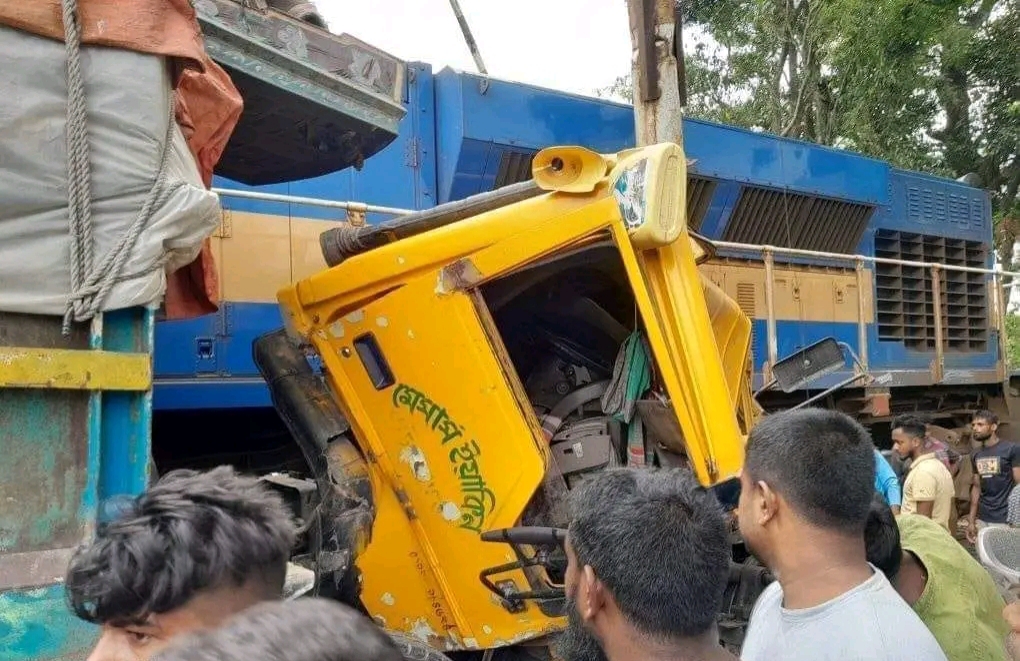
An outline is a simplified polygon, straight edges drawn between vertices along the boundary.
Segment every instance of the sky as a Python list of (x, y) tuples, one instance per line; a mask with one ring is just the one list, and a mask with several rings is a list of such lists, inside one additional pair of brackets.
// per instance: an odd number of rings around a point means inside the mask
[[(631, 46), (625, 0), (515, 0), (505, 3), (492, 0), (459, 0), (490, 76), (591, 96), (599, 88), (607, 86), (630, 69)], [(448, 0), (316, 0), (316, 5), (334, 33), (347, 33), (403, 60), (429, 62), (437, 71), (444, 66), (474, 72), (476, 68)]]

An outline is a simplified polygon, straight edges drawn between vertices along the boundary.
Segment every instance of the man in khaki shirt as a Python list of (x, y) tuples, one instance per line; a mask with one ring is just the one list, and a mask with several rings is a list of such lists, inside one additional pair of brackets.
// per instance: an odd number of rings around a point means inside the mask
[(892, 437), (894, 444), (894, 449), (902, 459), (911, 458), (912, 463), (904, 484), (901, 510), (902, 514), (919, 514), (932, 519), (950, 532), (950, 522), (955, 490), (952, 474), (938, 456), (928, 440), (925, 423), (916, 417), (902, 416), (893, 421)]

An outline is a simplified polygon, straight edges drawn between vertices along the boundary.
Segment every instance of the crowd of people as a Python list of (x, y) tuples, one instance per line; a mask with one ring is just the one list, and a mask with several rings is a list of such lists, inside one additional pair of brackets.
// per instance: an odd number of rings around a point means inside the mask
[[(1020, 445), (998, 438), (998, 418), (988, 410), (976, 413), (971, 423), (971, 437), (978, 445), (966, 460), (948, 444), (933, 437), (928, 426), (918, 417), (904, 416), (892, 422), (892, 435), (896, 456), (911, 463), (902, 490), (902, 503), (895, 499), (901, 497), (899, 492), (882, 492), (895, 513), (917, 513), (933, 520), (952, 534), (957, 533), (960, 504), (966, 510), (964, 522), (966, 538), (973, 545), (979, 530), (989, 526), (1020, 525), (1020, 492), (1015, 488), (1020, 481)], [(879, 465), (878, 472), (888, 475), (891, 471), (887, 461), (885, 466)], [(963, 481), (963, 498), (959, 498)]]
[[(1007, 605), (988, 573), (951, 533), (956, 494), (954, 479), (964, 458), (930, 437), (923, 422), (907, 417), (893, 423), (894, 452), (911, 462), (902, 486), (862, 426), (842, 413), (804, 408), (765, 417), (750, 434), (735, 513), (744, 545), (775, 578), (756, 601), (739, 657), (744, 661), (856, 660), (893, 661), (1020, 661), (1011, 645), (1020, 628), (1020, 603)], [(66, 579), (67, 598), (76, 616), (101, 626), (91, 661), (398, 661), (403, 654), (393, 640), (361, 613), (336, 602), (314, 598), (281, 601), (296, 529), (283, 501), (259, 481), (224, 466), (208, 472), (174, 471), (102, 521), (94, 538), (74, 555)], [(737, 658), (720, 645), (717, 620), (732, 561), (727, 518), (714, 492), (701, 487), (688, 470), (617, 468), (593, 475), (572, 491), (565, 581), (567, 624), (554, 649), (562, 661), (720, 661)], [(1008, 524), (1020, 474), (1020, 447), (997, 437), (997, 419), (982, 411), (973, 420), (973, 438), (982, 444), (969, 459), (974, 477), (966, 516), (968, 536), (981, 527)]]

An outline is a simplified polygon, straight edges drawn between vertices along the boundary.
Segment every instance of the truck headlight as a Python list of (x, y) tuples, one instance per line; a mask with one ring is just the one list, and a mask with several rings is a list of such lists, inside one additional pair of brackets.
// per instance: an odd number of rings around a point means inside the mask
[(650, 249), (670, 244), (679, 238), (686, 226), (686, 160), (681, 147), (672, 143), (663, 143), (629, 151), (620, 159), (610, 175), (612, 191), (624, 223), (628, 230), (633, 244), (640, 249)]

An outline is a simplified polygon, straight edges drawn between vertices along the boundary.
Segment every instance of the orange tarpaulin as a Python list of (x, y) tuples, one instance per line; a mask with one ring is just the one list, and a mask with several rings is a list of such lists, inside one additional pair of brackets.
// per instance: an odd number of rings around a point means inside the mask
[[(189, 0), (77, 0), (83, 43), (113, 47), (175, 58), (179, 65), (175, 89), (176, 101), (176, 118), (182, 129), (207, 187), (211, 186), (213, 171), (241, 115), (243, 103), (239, 93), (224, 70), (206, 55), (197, 18)], [(188, 318), (217, 311), (218, 283), (210, 242), (206, 238), (200, 256), (189, 265), (169, 275), (165, 303), (167, 319)], [(0, 0), (0, 23), (35, 34), (63, 41), (61, 0)]]

